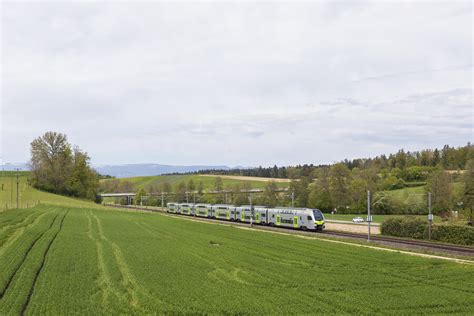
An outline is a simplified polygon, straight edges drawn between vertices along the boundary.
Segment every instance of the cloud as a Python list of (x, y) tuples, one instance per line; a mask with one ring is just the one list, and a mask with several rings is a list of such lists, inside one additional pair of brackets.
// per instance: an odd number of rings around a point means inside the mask
[(389, 3), (366, 2), (358, 3), (192, 3), (43, 2), (34, 4), (8, 3), (2, 4), (2, 155), (7, 162), (27, 161), (29, 141), (47, 130), (57, 130), (67, 133), (71, 141), (86, 149), (97, 164), (128, 163), (147, 161), (174, 164), (200, 164), (261, 165), (329, 162), (351, 157), (367, 156), (396, 150), (402, 146), (418, 149), (446, 144), (461, 145), (472, 140), (472, 6), (471, 2)]

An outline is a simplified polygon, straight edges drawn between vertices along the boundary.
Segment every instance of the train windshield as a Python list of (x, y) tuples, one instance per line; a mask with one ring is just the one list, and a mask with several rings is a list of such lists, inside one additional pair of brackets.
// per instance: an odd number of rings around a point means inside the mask
[(324, 220), (324, 217), (321, 211), (317, 209), (314, 209), (313, 211), (314, 217), (316, 221)]

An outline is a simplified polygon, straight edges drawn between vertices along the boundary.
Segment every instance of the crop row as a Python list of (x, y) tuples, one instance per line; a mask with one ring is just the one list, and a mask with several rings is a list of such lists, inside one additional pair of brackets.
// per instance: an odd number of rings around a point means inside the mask
[(8, 273), (1, 272), (3, 281), (11, 279), (4, 296), (0, 301), (0, 314), (22, 312), (37, 314), (74, 314), (227, 313), (355, 313), (359, 314), (380, 313), (455, 313), (471, 314), (474, 310), (474, 268), (470, 266), (338, 244), (283, 235), (244, 230), (235, 227), (195, 222), (154, 214), (120, 212), (109, 210), (70, 208), (55, 206), (43, 210), (26, 233), (22, 234), (15, 245), (23, 255), (11, 262), (0, 255), (1, 264), (12, 267)]
[(57, 212), (52, 211), (48, 213), (34, 226), (30, 228), (28, 232), (24, 234), (23, 238), (18, 242), (17, 247), (11, 247), (13, 251), (8, 250), (1, 258), (6, 269), (2, 271), (1, 277), (2, 295), (0, 309), (0, 314), (20, 314), (26, 307), (35, 282), (36, 277), (44, 263), (46, 255), (51, 244), (60, 229), (61, 221), (64, 215), (61, 215)]

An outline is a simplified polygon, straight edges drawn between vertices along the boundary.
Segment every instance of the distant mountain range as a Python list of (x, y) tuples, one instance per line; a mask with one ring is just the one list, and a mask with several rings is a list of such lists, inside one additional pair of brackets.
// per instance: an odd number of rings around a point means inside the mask
[[(107, 165), (92, 166), (97, 172), (103, 175), (108, 175), (120, 178), (140, 176), (148, 176), (165, 174), (170, 173), (183, 173), (209, 169), (218, 169), (229, 170), (233, 168), (224, 165), (216, 166), (197, 165), (183, 166), (167, 165), (148, 163), (141, 163), (137, 164)], [(7, 163), (0, 166), (0, 170), (12, 171), (18, 168), (23, 171), (29, 170), (29, 165), (26, 163)], [(237, 166), (236, 168), (244, 168), (246, 167)]]
[(25, 163), (6, 163), (4, 164), (0, 164), (0, 170), (9, 171), (13, 171), (17, 169), (19, 169), (22, 171), (27, 171), (30, 169), (29, 164)]

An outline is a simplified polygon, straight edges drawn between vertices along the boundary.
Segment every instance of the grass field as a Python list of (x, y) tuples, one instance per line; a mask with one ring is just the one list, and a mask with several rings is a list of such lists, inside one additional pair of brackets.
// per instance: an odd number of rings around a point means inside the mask
[[(56, 204), (87, 207), (95, 204), (92, 202), (58, 195), (39, 191), (33, 188), (27, 184), (27, 176), (25, 175), (19, 177), (19, 204), (20, 208), (31, 206), (39, 202), (47, 202), (50, 204)], [(16, 208), (16, 195), (17, 193), (16, 178), (12, 176), (0, 176), (0, 211), (7, 209)], [(3, 183), (3, 191), (1, 189)]]
[(0, 314), (39, 314), (200, 313), (398, 313), (460, 313), (469, 314), (474, 312), (474, 266), (421, 258), (320, 241), (239, 229), (234, 227), (193, 222), (157, 214), (122, 212), (106, 209), (92, 209), (44, 204), (31, 209), (10, 210), (0, 213), (1, 230), (0, 235)]
[[(117, 179), (121, 181), (130, 181), (136, 190), (143, 188), (147, 188), (151, 185), (158, 185), (167, 182), (174, 186), (183, 180), (186, 184), (191, 178), (197, 187), (199, 181), (203, 183), (204, 190), (214, 190), (215, 179), (219, 176), (203, 175), (163, 175), (161, 176), (148, 176), (125, 178)], [(223, 182), (224, 187), (228, 187), (238, 183), (243, 184), (241, 183), (249, 182), (253, 188), (259, 188), (263, 189), (266, 185), (267, 181), (256, 180), (251, 177), (247, 180), (239, 179), (234, 179), (227, 177), (221, 177)], [(283, 188), (288, 187), (289, 184), (285, 182), (276, 182), (276, 185)], [(113, 181), (116, 179), (103, 179), (100, 183), (104, 183), (108, 181)]]

